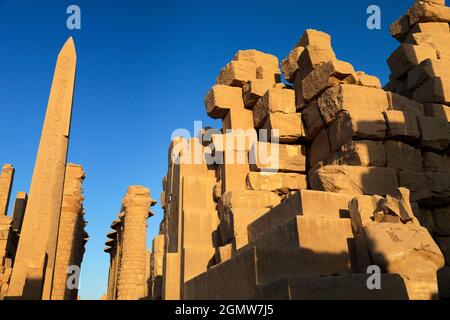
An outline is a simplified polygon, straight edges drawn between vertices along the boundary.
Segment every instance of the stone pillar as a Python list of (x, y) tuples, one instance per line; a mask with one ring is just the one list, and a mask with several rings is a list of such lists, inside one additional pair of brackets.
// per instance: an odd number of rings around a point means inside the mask
[(6, 263), (6, 259), (11, 258), (10, 248), (11, 236), (11, 217), (7, 216), (0, 215), (0, 268), (4, 266)]
[(165, 241), (165, 234), (160, 234), (153, 239), (152, 253), (151, 256), (151, 292), (152, 300), (161, 300), (162, 296), (162, 287), (163, 269), (164, 263)]
[(144, 298), (147, 290), (146, 289), (146, 229), (150, 206), (155, 204), (155, 201), (150, 198), (150, 190), (141, 186), (130, 186), (122, 204), (125, 213), (123, 227), (123, 235), (122, 253), (118, 275), (117, 300), (138, 300)]
[(13, 181), (15, 170), (13, 166), (9, 164), (5, 164), (3, 167), (0, 177), (0, 215), (7, 215), (8, 208), (10, 197)]
[(52, 295), (52, 300), (77, 300), (77, 289), (69, 289), (67, 285), (67, 279), (72, 273), (68, 274), (68, 267), (75, 265), (80, 267), (80, 252), (82, 257), (82, 230), (84, 229), (83, 210), (83, 194), (82, 185), (85, 175), (82, 166), (72, 164), (68, 164), (66, 171), (66, 176), (64, 186), (64, 193), (62, 205), (56, 257)]
[(50, 95), (34, 170), (25, 217), (8, 295), (12, 299), (18, 299), (49, 300), (51, 296), (58, 233), (69, 139), (73, 94), (76, 66), (76, 54), (74, 40), (70, 37), (59, 54)]
[(18, 192), (16, 196), (16, 198), (13, 211), (13, 220), (12, 225), (13, 231), (14, 231), (20, 234), (22, 227), (27, 203), (28, 199), (28, 196), (26, 192)]

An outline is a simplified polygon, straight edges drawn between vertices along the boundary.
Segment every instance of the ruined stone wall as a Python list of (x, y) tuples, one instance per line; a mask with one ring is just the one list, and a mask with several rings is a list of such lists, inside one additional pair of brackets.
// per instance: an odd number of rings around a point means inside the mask
[(149, 270), (148, 265), (150, 260), (147, 254), (146, 245), (146, 234), (147, 220), (152, 214), (149, 208), (157, 203), (151, 199), (149, 190), (141, 186), (130, 186), (122, 202), (122, 212), (119, 216), (119, 220), (114, 222), (112, 226), (114, 231), (107, 235), (111, 239), (106, 242), (107, 247), (104, 251), (110, 253), (110, 267), (107, 298), (110, 300), (136, 300), (148, 298), (148, 286)]
[(84, 246), (88, 236), (84, 229), (86, 225), (84, 218), (83, 200), (84, 200), (82, 185), (85, 178), (85, 174), (81, 165), (68, 164), (66, 170), (63, 199), (61, 211), (55, 267), (54, 279), (52, 291), (52, 300), (77, 300), (78, 294), (77, 288), (68, 288), (68, 278), (76, 271), (73, 269), (67, 269), (71, 266), (81, 267), (83, 256), (85, 250)]
[(26, 193), (20, 192), (17, 194), (12, 217), (7, 215), (15, 170), (12, 165), (6, 164), (3, 168), (0, 178), (0, 300), (4, 299), (9, 289), (9, 284), (20, 234), (21, 226), (26, 205), (27, 197)]
[[(184, 282), (201, 273), (206, 271), (217, 246), (217, 238), (212, 234), (217, 228), (218, 222), (212, 190), (216, 182), (215, 166), (208, 166), (205, 162), (205, 148), (196, 137), (188, 140), (184, 139), (177, 139), (173, 141), (169, 151), (169, 166), (167, 175), (163, 181), (164, 190), (161, 201), (164, 201), (165, 218), (161, 228), (165, 237), (164, 244), (163, 275), (161, 294), (163, 298), (172, 300), (179, 299), (183, 296)], [(205, 230), (199, 233), (198, 230)]]
[[(81, 166), (69, 164), (66, 170), (66, 176), (64, 186), (64, 195), (61, 208), (61, 218), (60, 225), (58, 229), (58, 244), (56, 252), (55, 271), (51, 299), (56, 300), (75, 300), (78, 298), (77, 293), (77, 288), (72, 290), (67, 287), (68, 267), (74, 265), (81, 267), (85, 245), (88, 239), (88, 236), (84, 229), (86, 225), (84, 218), (82, 184), (84, 177), (84, 172)], [(23, 223), (28, 200), (28, 195), (24, 192), (18, 192), (14, 204), (12, 211), (12, 216), (0, 215), (0, 299), (4, 299), (9, 293), (10, 281), (15, 265), (16, 253), (20, 239), (23, 235), (22, 228)], [(11, 174), (8, 182), (9, 188), (1, 189), (9, 193), (12, 186)], [(9, 209), (6, 206), (5, 213)]]
[[(186, 231), (183, 227), (190, 219), (183, 209), (197, 200), (183, 195), (190, 193), (182, 165), (175, 165), (169, 158), (169, 171), (164, 180), (163, 207), (165, 214), (160, 233), (166, 238), (163, 279), (163, 299), (318, 299), (366, 298), (371, 299), (432, 299), (438, 296), (437, 272), (439, 271), (439, 295), (447, 297), (449, 285), (448, 268), (443, 268), (445, 256), (448, 265), (447, 231), (450, 195), (450, 177), (449, 156), (450, 132), (446, 76), (450, 10), (442, 1), (431, 3), (418, 1), (408, 13), (391, 27), (394, 37), (404, 42), (387, 61), (392, 69), (391, 82), (382, 90), (379, 78), (355, 70), (352, 65), (336, 58), (329, 34), (314, 30), (307, 30), (281, 64), (286, 84), (281, 83), (277, 57), (254, 50), (239, 51), (221, 71), (214, 86), (205, 98), (207, 114), (215, 119), (222, 119), (222, 130), (204, 129), (196, 140), (206, 146), (201, 154), (202, 158), (214, 157), (215, 183), (207, 188), (217, 205), (211, 212), (204, 203), (203, 216), (216, 214), (219, 221), (218, 228), (212, 230), (197, 221), (194, 232), (206, 232), (214, 241), (215, 255), (208, 261), (208, 250), (202, 252), (194, 262), (179, 259), (185, 248), (181, 239)], [(371, 291), (366, 287), (367, 266), (379, 266), (386, 290)], [(183, 269), (194, 265), (200, 270), (199, 263), (209, 271), (183, 279)], [(174, 140), (169, 153), (178, 148), (184, 140)], [(199, 178), (204, 174), (190, 169), (189, 176)], [(240, 145), (228, 143), (242, 138), (242, 132), (247, 132)], [(205, 239), (195, 245), (207, 247), (211, 241)], [(395, 235), (395, 242), (385, 234)], [(239, 163), (229, 159), (245, 159)], [(219, 155), (226, 161), (217, 161)], [(189, 188), (196, 189), (197, 183)]]
[(402, 17), (391, 26), (391, 33), (401, 44), (388, 60), (391, 69), (390, 82), (386, 88), (406, 97), (410, 98), (419, 103), (420, 109), (417, 119), (421, 140), (414, 146), (420, 148), (415, 157), (410, 160), (415, 161), (420, 165), (414, 170), (404, 171), (400, 176), (400, 183), (411, 189), (414, 195), (414, 200), (418, 202), (417, 215), (422, 224), (426, 227), (434, 237), (445, 257), (447, 268), (440, 271), (441, 288), (447, 288), (442, 292), (446, 297), (450, 297), (450, 186), (450, 158), (449, 154), (450, 138), (450, 132), (447, 124), (450, 120), (450, 33), (449, 29), (450, 13), (450, 8), (444, 6), (446, 1), (418, 2)]
[(13, 166), (9, 164), (5, 164), (1, 172), (0, 177), (0, 216), (9, 214), (7, 212), (10, 199), (15, 170)]

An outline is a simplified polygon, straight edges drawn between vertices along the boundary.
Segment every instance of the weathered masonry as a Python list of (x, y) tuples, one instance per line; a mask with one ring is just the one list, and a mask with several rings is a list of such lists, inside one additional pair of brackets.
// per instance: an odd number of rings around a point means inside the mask
[[(222, 129), (205, 129), (194, 139), (175, 139), (169, 149), (168, 171), (163, 180), (164, 191), (161, 198), (164, 215), (159, 234), (154, 241), (150, 274), (154, 280), (151, 293), (153, 299), (430, 299), (450, 297), (450, 155), (450, 10), (443, 1), (417, 1), (405, 16), (391, 25), (391, 33), (401, 44), (388, 60), (391, 71), (390, 82), (383, 88), (378, 78), (357, 70), (349, 63), (338, 59), (333, 50), (330, 35), (316, 30), (307, 30), (281, 64), (275, 56), (254, 50), (240, 50), (220, 72), (216, 83), (206, 95), (205, 104), (209, 117), (222, 120)], [(383, 290), (368, 290), (368, 266), (380, 267)]]

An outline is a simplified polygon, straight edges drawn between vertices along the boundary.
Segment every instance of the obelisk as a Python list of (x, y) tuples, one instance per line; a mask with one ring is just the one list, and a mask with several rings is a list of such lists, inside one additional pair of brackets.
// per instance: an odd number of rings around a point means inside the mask
[(49, 99), (31, 184), (28, 202), (8, 293), (8, 298), (41, 300), (48, 300), (51, 296), (60, 216), (67, 157), (76, 67), (76, 52), (73, 39), (70, 37), (60, 52), (58, 57)]

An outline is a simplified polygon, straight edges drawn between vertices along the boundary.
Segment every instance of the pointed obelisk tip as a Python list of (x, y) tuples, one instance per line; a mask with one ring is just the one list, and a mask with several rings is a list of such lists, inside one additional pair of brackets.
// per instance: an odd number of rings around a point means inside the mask
[(72, 36), (70, 36), (65, 43), (62, 49), (61, 50), (60, 54), (69, 55), (76, 57), (76, 53), (75, 44), (73, 39)]

